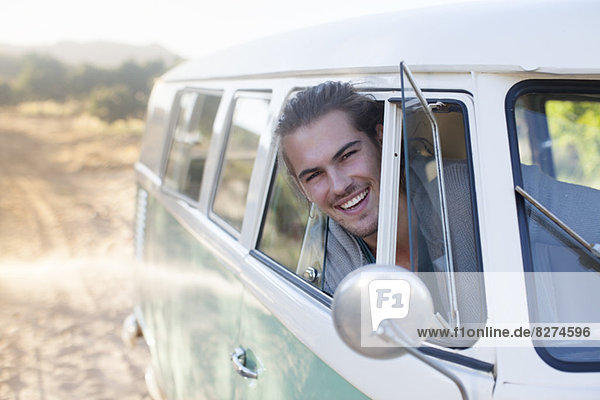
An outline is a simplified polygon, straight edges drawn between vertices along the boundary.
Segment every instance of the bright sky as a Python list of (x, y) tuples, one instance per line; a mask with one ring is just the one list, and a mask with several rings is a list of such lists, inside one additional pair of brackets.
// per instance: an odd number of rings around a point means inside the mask
[(83, 42), (96, 40), (120, 42), (139, 45), (158, 43), (186, 58), (193, 58), (241, 42), (300, 27), (361, 15), (418, 7), (423, 5), (456, 2), (456, 0), (224, 0), (106, 0), (93, 2), (82, 0), (20, 0), (16, 1), (3, 1), (0, 19), (0, 44), (27, 45), (50, 44), (63, 40)]

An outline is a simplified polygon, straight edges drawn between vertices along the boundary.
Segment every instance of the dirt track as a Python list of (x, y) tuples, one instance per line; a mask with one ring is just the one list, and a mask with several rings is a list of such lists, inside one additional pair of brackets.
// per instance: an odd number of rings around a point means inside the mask
[(121, 323), (133, 305), (131, 277), (133, 200), (135, 195), (132, 164), (138, 156), (139, 133), (128, 133), (128, 128), (119, 128), (120, 133), (110, 133), (93, 119), (82, 117), (25, 117), (5, 110), (0, 113), (0, 399), (148, 399), (142, 375), (150, 357), (142, 344), (129, 351), (119, 339)]

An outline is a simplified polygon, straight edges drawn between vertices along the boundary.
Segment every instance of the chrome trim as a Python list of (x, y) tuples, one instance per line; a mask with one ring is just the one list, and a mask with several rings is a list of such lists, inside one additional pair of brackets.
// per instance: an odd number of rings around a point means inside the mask
[(166, 400), (166, 397), (162, 389), (159, 384), (155, 373), (151, 364), (146, 369), (144, 377), (147, 389), (150, 396), (153, 400)]
[(162, 184), (162, 180), (157, 174), (144, 164), (138, 161), (134, 164), (134, 168), (137, 174), (137, 179), (139, 183), (144, 183), (156, 187), (160, 187)]
[(310, 266), (304, 270), (303, 275), (304, 279), (305, 279), (310, 282), (314, 282), (319, 276), (317, 269), (312, 266)]
[(237, 347), (231, 355), (231, 359), (235, 370), (238, 374), (246, 378), (255, 379), (259, 378), (257, 372), (251, 370), (245, 366), (246, 360), (246, 350), (242, 347)]
[(124, 319), (122, 327), (121, 338), (124, 343), (130, 348), (133, 348), (137, 342), (137, 338), (144, 337), (140, 326), (134, 313), (131, 313)]
[(141, 261), (143, 259), (145, 238), (146, 222), (146, 217), (148, 198), (148, 192), (140, 187), (138, 189), (138, 193), (136, 205), (135, 226), (135, 234), (134, 243), (135, 249), (134, 249), (136, 258)]
[(404, 133), (401, 127), (403, 115), (396, 104), (386, 100), (384, 107), (384, 116), (382, 152), (379, 203), (377, 245), (377, 253), (376, 258), (377, 264), (395, 264), (396, 258), (397, 223), (398, 207), (398, 195), (400, 187), (400, 172), (401, 158), (400, 153), (402, 136)]

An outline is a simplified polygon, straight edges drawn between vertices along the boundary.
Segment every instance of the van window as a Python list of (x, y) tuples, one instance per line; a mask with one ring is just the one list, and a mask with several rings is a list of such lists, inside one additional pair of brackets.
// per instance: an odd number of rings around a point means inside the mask
[[(507, 110), (511, 135), (516, 187), (520, 186), (535, 202), (539, 203), (590, 244), (600, 243), (600, 151), (600, 86), (597, 82), (539, 81), (527, 81), (514, 87), (507, 98)], [(550, 218), (536, 207), (534, 202), (519, 195), (517, 201), (521, 223), (524, 264), (529, 278), (527, 282), (532, 322), (543, 323), (600, 323), (600, 312), (596, 305), (600, 300), (600, 259), (582, 245)], [(600, 370), (600, 348), (571, 340), (563, 343), (555, 341), (547, 345), (540, 354), (554, 366), (567, 370), (576, 364), (579, 371), (586, 368)]]
[(177, 117), (174, 129), (164, 180), (165, 187), (181, 194), (195, 201), (198, 199), (205, 163), (212, 134), (214, 121), (221, 98), (221, 94), (213, 93), (185, 92), (179, 95)]
[(289, 183), (289, 178), (284, 166), (280, 166), (275, 169), (274, 179), (270, 190), (267, 209), (262, 228), (258, 246), (259, 250), (290, 270), (295, 270), (299, 258), (303, 236), (309, 210), (308, 202), (297, 193)]
[(212, 208), (213, 212), (230, 226), (239, 232), (241, 230), (250, 180), (259, 142), (260, 135), (267, 129), (269, 100), (265, 95), (245, 93), (239, 94), (236, 98), (222, 163), (219, 180), (216, 190)]

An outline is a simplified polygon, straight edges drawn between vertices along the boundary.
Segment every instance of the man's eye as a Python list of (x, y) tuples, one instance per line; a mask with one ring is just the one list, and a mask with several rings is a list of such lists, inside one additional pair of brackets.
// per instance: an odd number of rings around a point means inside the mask
[(321, 172), (315, 172), (313, 173), (306, 178), (306, 182), (308, 182), (313, 179), (317, 177), (320, 173)]
[(355, 153), (356, 153), (356, 150), (352, 150), (354, 151), (350, 151), (346, 153), (342, 156), (342, 160), (348, 159), (349, 157)]

